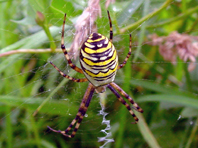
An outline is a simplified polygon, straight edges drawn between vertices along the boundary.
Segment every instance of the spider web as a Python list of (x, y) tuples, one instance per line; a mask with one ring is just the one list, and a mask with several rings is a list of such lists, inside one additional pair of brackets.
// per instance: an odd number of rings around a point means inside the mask
[[(39, 54), (35, 53), (29, 54), (16, 54), (1, 58), (0, 78), (1, 84), (1, 118), (1, 146), (8, 146), (13, 139), (15, 147), (21, 147), (29, 145), (33, 147), (34, 145), (38, 146), (40, 142), (43, 147), (76, 147), (113, 147), (118, 144), (119, 138), (118, 131), (124, 126), (123, 143), (123, 147), (131, 147), (134, 143), (143, 147), (150, 147), (142, 137), (139, 125), (130, 124), (134, 120), (127, 111), (116, 98), (108, 91), (101, 95), (95, 93), (88, 110), (74, 139), (68, 139), (63, 137), (59, 134), (47, 131), (47, 125), (62, 130), (66, 129), (75, 117), (88, 83), (75, 83), (63, 78), (49, 63), (50, 60), (58, 67), (66, 73), (76, 78), (82, 78), (84, 75), (77, 74), (74, 70), (70, 68), (64, 56), (61, 52), (52, 54), (48, 53)], [(188, 91), (188, 85), (176, 86), (189, 81), (182, 77), (179, 82), (175, 77), (171, 62), (166, 61), (158, 54), (159, 57), (149, 60), (145, 55), (149, 54), (148, 50), (152, 50), (147, 47), (150, 41), (142, 42), (139, 46), (136, 39), (139, 39), (141, 26), (146, 23), (155, 22), (159, 18), (151, 18), (140, 25), (132, 31), (127, 31), (121, 34), (117, 33), (114, 37), (113, 42), (118, 52), (119, 58), (119, 62), (122, 62), (128, 51), (129, 35), (131, 32), (135, 42), (133, 42), (133, 56), (137, 48), (146, 47), (141, 49), (140, 54), (141, 59), (133, 63), (133, 66), (127, 64), (128, 68), (133, 68), (130, 83), (127, 84), (125, 79), (126, 69), (118, 71), (115, 82), (124, 89), (128, 89), (128, 93), (136, 100), (145, 111), (144, 115), (147, 123), (150, 129), (155, 135), (161, 147), (166, 147), (166, 142), (172, 138), (178, 141), (168, 146), (173, 147), (177, 145), (184, 146), (187, 142), (185, 136), (190, 135), (196, 121), (197, 109), (183, 104), (171, 103), (167, 101), (160, 102), (155, 100), (151, 102), (144, 101), (144, 95), (150, 95), (153, 99), (156, 92), (164, 93), (160, 97), (177, 98), (175, 89), (179, 89), (185, 93), (192, 95), (197, 95), (197, 91)], [(46, 7), (36, 9), (37, 4), (33, 1), (16, 0), (11, 4), (10, 9), (15, 5), (19, 7), (16, 11), (16, 15), (11, 16), (9, 23), (16, 30), (0, 28), (1, 32), (9, 39), (9, 35), (15, 39), (6, 42), (8, 46), (2, 50), (5, 52), (11, 49), (48, 49), (50, 42), (42, 30), (43, 29), (34, 23), (35, 11), (39, 9), (44, 13), (46, 18), (50, 18), (48, 23), (52, 25), (50, 30), (58, 48), (60, 48), (61, 32), (61, 26), (63, 19), (62, 12), (67, 11), (68, 15), (65, 32), (65, 46), (69, 48), (72, 43), (75, 33), (74, 25), (78, 17), (87, 6), (87, 1), (66, 1), (60, 1), (60, 4), (56, 4), (50, 5), (50, 2), (42, 2), (39, 4)], [(128, 2), (122, 2), (118, 1), (109, 8), (109, 9), (118, 13), (111, 14), (112, 20), (119, 17), (120, 12), (126, 16), (125, 20), (117, 20), (123, 23), (117, 24), (120, 28), (137, 21), (143, 10), (143, 4), (136, 10), (131, 20), (126, 19), (132, 10), (123, 11), (123, 8), (127, 8)], [(106, 11), (102, 9), (102, 17), (96, 20), (98, 31), (109, 37), (109, 26)], [(162, 5), (163, 1), (153, 1), (154, 7), (150, 5), (149, 12)], [(151, 84), (169, 80), (169, 83), (164, 83), (164, 87), (152, 86)], [(197, 81), (197, 68), (190, 73), (190, 77)], [(48, 100), (41, 108), (33, 118), (32, 113), (42, 104), (44, 100)], [(179, 59), (175, 64), (189, 64)], [(156, 32), (155, 27), (145, 34), (151, 34)], [(172, 95), (168, 96), (162, 91), (169, 91)], [(105, 107), (100, 103), (105, 97)], [(79, 67), (78, 59), (72, 59)], [(114, 30), (116, 30), (116, 26), (113, 21)], [(167, 75), (170, 66), (171, 72)], [(54, 11), (50, 12), (52, 5)], [(5, 133), (8, 138), (3, 138)], [(145, 73), (144, 78), (140, 74)], [(165, 74), (170, 78), (164, 78)], [(179, 142), (179, 139), (183, 139), (183, 142)], [(125, 85), (132, 85), (128, 88)], [(197, 30), (193, 33), (197, 35)], [(193, 85), (196, 90), (197, 85)], [(101, 5), (105, 5), (103, 1)], [(185, 128), (185, 132), (181, 131)], [(27, 143), (25, 141), (28, 136)], [(150, 73), (155, 71), (155, 74)], [(145, 70), (149, 73), (143, 72)]]

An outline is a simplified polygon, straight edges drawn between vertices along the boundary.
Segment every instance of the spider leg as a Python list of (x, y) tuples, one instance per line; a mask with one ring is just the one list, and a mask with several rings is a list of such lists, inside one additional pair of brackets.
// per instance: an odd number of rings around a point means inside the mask
[(110, 42), (112, 42), (113, 38), (113, 34), (112, 23), (109, 11), (107, 10), (109, 22), (110, 28)]
[(131, 55), (132, 47), (132, 38), (130, 33), (130, 40), (129, 47), (129, 51), (123, 63), (118, 66), (118, 69), (122, 69), (120, 68), (124, 67), (128, 60)]
[(134, 124), (136, 124), (138, 121), (139, 120), (132, 110), (129, 104), (126, 103), (126, 102), (114, 88), (110, 85), (106, 86), (111, 90), (122, 104), (125, 105), (125, 106), (133, 117), (135, 121), (136, 122), (131, 122)]
[(69, 79), (70, 80), (74, 81), (75, 82), (84, 82), (89, 81), (85, 78), (81, 79), (76, 79), (64, 73), (57, 67), (51, 62), (49, 63), (64, 77)]
[[(125, 59), (123, 63), (118, 66), (118, 70), (119, 69), (125, 66), (125, 65), (131, 54), (132, 46), (132, 38), (130, 33), (130, 38), (129, 51), (126, 58)], [(112, 42), (113, 38), (113, 34), (112, 23), (109, 11), (107, 10), (109, 20), (110, 28), (110, 42)]]
[[(78, 112), (76, 116), (73, 120), (69, 126), (65, 131), (55, 130), (52, 128), (48, 126), (48, 130), (49, 129), (54, 132), (60, 133), (65, 136), (71, 138), (73, 138), (75, 135), (80, 125), (87, 110), (91, 100), (94, 92), (95, 90), (94, 86), (90, 83), (89, 84), (89, 85), (85, 93), (82, 101), (79, 108)], [(73, 131), (72, 131), (71, 135), (70, 135), (67, 133), (71, 130), (75, 123), (76, 123), (76, 124)]]
[(135, 107), (133, 108), (139, 112), (143, 113), (143, 110), (139, 107), (137, 103), (135, 103), (135, 101), (123, 90), (115, 83), (113, 82), (109, 84), (119, 92), (122, 94), (120, 95), (123, 95), (128, 101), (129, 99), (129, 102)]
[(64, 28), (66, 19), (66, 15), (65, 13), (64, 18), (62, 29), (61, 44), (61, 48), (68, 62), (68, 63), (72, 69), (73, 69), (78, 72), (83, 74), (83, 73), (82, 69), (81, 69), (74, 64), (72, 63), (71, 59), (70, 59), (68, 54), (65, 48), (64, 41)]

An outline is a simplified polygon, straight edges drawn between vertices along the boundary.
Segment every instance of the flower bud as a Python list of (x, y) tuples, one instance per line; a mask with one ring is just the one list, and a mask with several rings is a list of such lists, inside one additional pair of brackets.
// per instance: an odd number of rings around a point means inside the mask
[(44, 13), (42, 13), (38, 11), (37, 10), (36, 16), (36, 20), (35, 18), (36, 23), (40, 26), (43, 26), (45, 22), (45, 16), (42, 14)]

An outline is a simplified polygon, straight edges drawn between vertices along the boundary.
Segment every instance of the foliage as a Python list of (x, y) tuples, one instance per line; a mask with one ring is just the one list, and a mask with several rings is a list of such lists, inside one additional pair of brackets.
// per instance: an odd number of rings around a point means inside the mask
[[(26, 1), (18, 0), (0, 1), (0, 68), (0, 147), (92, 147), (98, 147), (103, 144), (96, 139), (105, 135), (99, 131), (106, 127), (102, 123), (102, 116), (97, 114), (101, 108), (99, 102), (99, 95), (94, 95), (87, 113), (88, 116), (84, 118), (79, 130), (73, 139), (66, 138), (59, 134), (47, 131), (48, 125), (56, 129), (65, 129), (70, 123), (77, 112), (78, 108), (87, 86), (87, 83), (74, 83), (61, 77), (57, 71), (48, 62), (52, 61), (61, 69), (66, 71), (70, 76), (79, 77), (84, 77), (70, 69), (63, 55), (60, 50), (61, 27), (64, 13), (67, 12), (67, 17), (65, 33), (65, 43), (66, 47), (70, 46), (73, 40), (74, 25), (76, 20), (87, 6), (87, 1), (69, 0), (65, 1), (61, 0), (57, 2), (54, 0), (30, 0)], [(137, 125), (129, 124), (134, 120), (123, 105), (117, 100), (115, 96), (108, 91), (106, 93), (106, 110), (109, 114), (105, 117), (111, 121), (111, 127), (112, 137), (116, 142), (110, 143), (106, 147), (196, 147), (197, 143), (198, 107), (197, 91), (198, 85), (197, 65), (194, 71), (190, 72), (187, 70), (188, 62), (183, 62), (179, 57), (174, 65), (169, 62), (164, 60), (158, 51), (158, 48), (150, 45), (147, 36), (150, 34), (167, 35), (174, 31), (197, 36), (197, 25), (198, 20), (197, 15), (197, 0), (184, 0), (180, 1), (168, 0), (164, 2), (163, 0), (150, 0), (146, 1), (140, 0), (126, 1), (118, 0), (108, 8), (111, 14), (114, 30), (114, 44), (119, 54), (119, 62), (123, 61), (128, 51), (129, 41), (129, 33), (132, 33), (133, 41), (133, 56), (124, 69), (118, 70), (115, 82), (134, 98), (144, 110), (143, 114), (136, 113), (140, 120)], [(101, 3), (102, 13), (102, 18), (98, 18), (96, 22), (99, 32), (104, 35), (109, 36), (109, 25), (106, 11), (103, 0)], [(37, 11), (44, 13), (48, 31), (48, 35), (35, 21)], [(52, 52), (49, 48), (57, 46), (56, 50)], [(168, 4), (162, 8), (165, 3)]]

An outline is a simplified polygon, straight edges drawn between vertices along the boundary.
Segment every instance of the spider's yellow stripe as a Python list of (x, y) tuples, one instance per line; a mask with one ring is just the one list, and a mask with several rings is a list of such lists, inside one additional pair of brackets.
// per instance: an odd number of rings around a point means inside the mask
[(91, 59), (95, 61), (99, 60), (97, 59), (99, 58), (92, 57), (86, 53), (82, 50), (81, 49), (81, 53), (83, 57), (84, 58)]
[(85, 48), (84, 50), (86, 50), (84, 51), (90, 54), (97, 53), (101, 53), (105, 51), (111, 47), (113, 45), (111, 44), (113, 43), (109, 42), (107, 47), (103, 48), (100, 48), (96, 50), (93, 50), (89, 48)]
[(100, 72), (97, 74), (91, 73), (90, 71), (86, 70), (85, 71), (89, 76), (94, 77), (104, 77), (109, 75), (117, 70), (117, 64), (116, 67), (112, 70), (110, 70), (107, 72), (106, 73)]
[(87, 44), (89, 43), (85, 42), (85, 45), (90, 48), (94, 48), (95, 46), (96, 45)]
[(104, 37), (106, 36), (100, 36), (102, 37), (95, 40), (91, 39), (86, 40), (88, 41), (86, 42), (92, 43), (90, 42), (95, 42), (100, 41), (106, 38)]
[(113, 56), (111, 56), (113, 57), (108, 60), (96, 63), (93, 62), (85, 58), (83, 58), (83, 61), (87, 64), (93, 66), (97, 65), (101, 66), (104, 65), (104, 66), (108, 64), (112, 61), (116, 59), (116, 51), (116, 49)]

